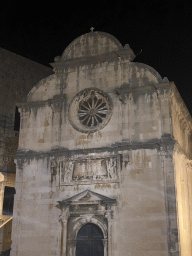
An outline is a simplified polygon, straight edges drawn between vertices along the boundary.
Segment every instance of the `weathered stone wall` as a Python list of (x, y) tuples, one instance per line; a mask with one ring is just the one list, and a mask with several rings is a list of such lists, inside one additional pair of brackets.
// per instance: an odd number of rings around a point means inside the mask
[[(54, 75), (44, 80), (33, 89), (28, 99), (31, 103), (24, 107), (21, 111), (22, 118), (21, 123), (22, 136), (20, 136), (20, 149), (23, 150), (45, 151), (51, 148), (58, 147), (71, 149), (95, 147), (110, 146), (119, 141), (139, 142), (149, 142), (155, 139), (160, 139), (162, 135), (171, 133), (169, 113), (166, 106), (166, 100), (156, 93), (158, 89), (152, 85), (144, 88), (144, 81), (151, 83), (158, 84), (158, 88), (170, 87), (165, 83), (159, 84), (157, 79), (144, 65), (144, 68), (138, 68), (136, 63), (121, 63), (117, 61), (111, 63), (103, 63), (102, 67), (98, 68), (99, 64), (92, 67), (92, 65), (86, 66), (85, 71), (80, 71), (81, 67), (75, 69), (74, 71), (62, 76)], [(109, 124), (99, 131), (94, 133), (83, 134), (74, 129), (70, 123), (68, 116), (68, 110), (70, 103), (77, 93), (88, 87), (102, 88), (111, 97), (113, 104), (113, 113)], [(127, 102), (123, 104), (120, 100), (119, 90), (123, 85), (123, 90), (128, 90), (127, 98), (122, 100)], [(140, 72), (144, 77), (139, 77), (137, 84), (135, 76), (139, 76)], [(129, 84), (125, 83), (129, 79)], [(107, 70), (110, 66), (110, 71)]]
[[(27, 102), (20, 103), (21, 125), (19, 147), (15, 161), (17, 165), (16, 180), (16, 191), (13, 221), (12, 256), (37, 255), (75, 256), (75, 245), (78, 228), (87, 223), (94, 223), (102, 226), (108, 248), (104, 256), (133, 255), (179, 256), (173, 153), (174, 143), (171, 119), (170, 98), (171, 84), (162, 79), (156, 71), (147, 65), (130, 62), (132, 53), (129, 47), (124, 49), (110, 37), (105, 41), (108, 45), (102, 48), (97, 39), (97, 45), (103, 55), (95, 59), (94, 36), (106, 36), (102, 34), (91, 33), (86, 35), (83, 40), (75, 41), (53, 65), (55, 69), (55, 74), (44, 79), (35, 86), (28, 95)], [(94, 97), (101, 97), (108, 112), (102, 126), (102, 121), (97, 127), (93, 127), (94, 122), (83, 125), (81, 121), (81, 114), (80, 107), (85, 101), (88, 94), (89, 98), (86, 109), (91, 109), (89, 113), (92, 117), (96, 110), (89, 106), (88, 102), (99, 102)], [(77, 48), (83, 49), (81, 43), (85, 45), (86, 58), (82, 59)], [(111, 49), (114, 45), (118, 46), (114, 53), (104, 54), (107, 49)], [(73, 55), (72, 61), (67, 59)], [(91, 196), (93, 201), (88, 201)], [(125, 55), (121, 58), (120, 54)]]
[[(60, 224), (58, 220), (58, 215), (60, 214), (60, 210), (56, 207), (58, 198), (59, 198), (58, 192), (59, 187), (49, 187), (51, 186), (50, 182), (51, 178), (50, 172), (47, 163), (46, 158), (38, 161), (34, 159), (24, 163), (22, 167), (18, 166), (16, 177), (17, 186), (16, 191), (14, 207), (13, 230), (18, 235), (13, 239), (12, 250), (13, 255), (27, 255), (32, 253), (34, 255), (60, 255), (55, 253), (55, 248), (59, 248), (60, 241), (58, 237), (60, 233)], [(27, 199), (28, 207), (25, 203)]]
[[(90, 190), (112, 198), (116, 198), (118, 202), (114, 209), (113, 252), (114, 255), (119, 254), (126, 254), (128, 249), (131, 255), (146, 253), (150, 252), (156, 255), (168, 255), (168, 250), (169, 230), (167, 226), (167, 210), (165, 206), (166, 191), (165, 190), (165, 179), (162, 167), (162, 158), (159, 149), (140, 149), (136, 150), (119, 151), (123, 158), (121, 163), (120, 178), (120, 182), (99, 183), (77, 184), (73, 186), (61, 186), (59, 182), (60, 178), (59, 169), (57, 168), (55, 173), (51, 172), (51, 167), (49, 166), (49, 157), (44, 157), (41, 159), (26, 160), (21, 164), (18, 160), (17, 177), (17, 191), (15, 199), (13, 226), (13, 230), (17, 235), (12, 246), (12, 254), (17, 252), (21, 255), (29, 254), (33, 252), (33, 255), (60, 255), (61, 241), (61, 225), (59, 221), (60, 211), (58, 205), (58, 201), (64, 198), (68, 198), (83, 191), (89, 187)], [(27, 183), (27, 186), (22, 185)], [(111, 151), (110, 154), (115, 153)], [(25, 203), (27, 199), (27, 206)]]
[(173, 131), (173, 136), (174, 138), (182, 149), (189, 159), (191, 159), (192, 153), (192, 120), (190, 114), (185, 105), (175, 85), (172, 83), (171, 89), (172, 93), (171, 100), (170, 98), (171, 104), (170, 103), (171, 109), (171, 115)]
[[(132, 254), (148, 252), (158, 255), (168, 255), (168, 249), (172, 248), (176, 251), (177, 239), (172, 241), (172, 246), (166, 242), (171, 241), (170, 234), (171, 227), (167, 226), (167, 215), (172, 215), (171, 226), (177, 230), (176, 212), (170, 213), (170, 209), (164, 205), (167, 199), (166, 180), (162, 166), (162, 160), (161, 151), (158, 145), (165, 138), (170, 138), (171, 129), (170, 123), (168, 94), (158, 93), (156, 89), (147, 91), (133, 92), (122, 102), (121, 97), (114, 89), (108, 92), (113, 102), (113, 114), (109, 123), (105, 128), (93, 134), (83, 134), (75, 130), (68, 121), (68, 106), (76, 93), (69, 90), (59, 108), (58, 101), (46, 101), (29, 105), (21, 109), (22, 118), (20, 144), (20, 156), (25, 158), (27, 153), (30, 160), (22, 162), (18, 158), (18, 172), (17, 191), (14, 212), (13, 229), (18, 235), (12, 247), (13, 253), (18, 251), (21, 256), (33, 251), (33, 255), (38, 255), (40, 243), (42, 255), (59, 254), (61, 245), (61, 225), (59, 221), (59, 210), (55, 207), (59, 200), (70, 197), (85, 190), (88, 186), (90, 190), (119, 200), (114, 213), (113, 254), (126, 254), (128, 249)], [(59, 146), (59, 154), (76, 154), (76, 149), (81, 154), (91, 152), (93, 148), (118, 148), (132, 148), (124, 153), (124, 161), (122, 161), (121, 179), (120, 183), (101, 183), (84, 185), (76, 183), (71, 186), (59, 186), (60, 175), (59, 170), (51, 172), (49, 158), (45, 157), (47, 153), (53, 156)], [(165, 168), (167, 173), (173, 171), (173, 165)], [(23, 195), (28, 202), (28, 208), (26, 208)], [(166, 88), (169, 92), (169, 84), (162, 84)], [(33, 232), (40, 235), (31, 238)], [(174, 188), (174, 179), (170, 183)], [(24, 219), (19, 216), (29, 216)], [(28, 153), (22, 150), (29, 149)], [(54, 79), (52, 89), (55, 83)]]
[(167, 216), (166, 212), (165, 203), (164, 178), (163, 171), (162, 172), (161, 156), (157, 149), (150, 150), (140, 149), (136, 150), (132, 150), (128, 152), (128, 156), (130, 157), (129, 162), (124, 162), (125, 166), (121, 174), (121, 202), (119, 205), (119, 214), (116, 219), (116, 232), (114, 233), (115, 239), (114, 239), (117, 250), (114, 255), (127, 255), (128, 250), (131, 255), (168, 255), (168, 243), (167, 245), (168, 235), (166, 221)]
[(177, 205), (178, 215), (179, 231), (181, 254), (183, 256), (190, 256), (192, 253), (192, 224), (191, 220), (192, 212), (192, 185), (191, 181), (192, 179), (191, 175), (192, 167), (191, 163), (192, 157), (192, 141), (191, 137), (192, 127), (191, 118), (189, 113), (175, 86), (173, 84), (172, 86), (171, 109), (171, 113), (173, 129), (173, 136), (176, 141), (174, 155), (174, 163), (175, 177), (177, 197)]
[(184, 256), (190, 256), (192, 253), (192, 243), (191, 245), (192, 229), (191, 217), (192, 211), (192, 181), (191, 183), (192, 177), (191, 173), (192, 169), (191, 164), (187, 158), (182, 154), (179, 149), (175, 149), (174, 159), (175, 173), (176, 186), (177, 196), (178, 221), (179, 225), (179, 233), (180, 241), (181, 255)]

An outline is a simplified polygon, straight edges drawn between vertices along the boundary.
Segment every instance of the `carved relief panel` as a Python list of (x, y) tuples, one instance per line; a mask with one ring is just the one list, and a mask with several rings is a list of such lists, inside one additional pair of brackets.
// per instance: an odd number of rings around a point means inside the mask
[[(59, 169), (60, 177), (60, 185), (68, 185), (83, 184), (100, 183), (104, 183), (119, 182), (120, 160), (120, 155), (109, 155), (105, 157), (102, 157), (98, 155), (96, 156), (87, 156), (85, 159), (85, 156), (74, 156), (70, 159), (66, 157), (60, 157), (54, 162), (55, 166), (54, 167)], [(51, 169), (53, 169), (53, 162), (51, 164)]]
[(75, 164), (71, 161), (61, 161), (59, 162), (60, 172), (60, 184), (67, 183), (71, 182), (72, 180), (74, 165)]

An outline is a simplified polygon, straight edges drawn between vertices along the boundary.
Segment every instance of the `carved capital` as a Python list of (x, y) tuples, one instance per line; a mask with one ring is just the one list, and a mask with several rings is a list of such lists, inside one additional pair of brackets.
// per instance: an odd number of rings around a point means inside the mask
[(113, 219), (113, 211), (112, 210), (108, 210), (107, 212), (106, 210), (105, 217), (105, 219), (106, 217), (108, 221), (112, 221)]
[[(162, 142), (160, 149), (161, 149), (161, 155), (167, 156), (168, 155), (172, 155), (174, 149), (175, 143), (175, 141), (171, 140), (173, 141), (168, 141), (168, 143), (166, 143), (166, 140), (163, 144)], [(168, 137), (167, 141), (169, 139)]]
[(56, 100), (52, 100), (50, 106), (51, 104), (51, 108), (53, 112), (61, 112), (61, 110), (63, 103), (63, 98), (59, 98), (61, 99), (57, 99), (57, 102)]
[(128, 103), (129, 99), (129, 95), (125, 94), (120, 94), (119, 96), (119, 100), (124, 104)]
[(105, 248), (107, 245), (108, 240), (106, 239), (102, 239), (102, 241)]
[(67, 244), (72, 246), (76, 246), (77, 242), (77, 240), (69, 240), (68, 239)]
[(112, 209), (112, 204), (111, 203), (107, 203), (107, 210), (105, 214), (105, 219), (106, 217), (108, 221), (112, 221), (114, 216), (114, 213)]
[(62, 223), (66, 223), (68, 220), (70, 214), (69, 211), (69, 206), (64, 206), (66, 207), (63, 207), (61, 215), (59, 217), (59, 221)]

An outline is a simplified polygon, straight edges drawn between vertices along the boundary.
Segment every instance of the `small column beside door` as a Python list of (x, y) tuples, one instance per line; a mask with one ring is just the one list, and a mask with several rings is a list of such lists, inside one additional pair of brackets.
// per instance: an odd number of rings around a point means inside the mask
[(68, 204), (66, 207), (65, 204), (62, 208), (62, 212), (60, 216), (59, 215), (59, 219), (61, 223), (62, 228), (61, 231), (61, 256), (66, 256), (67, 240), (67, 222), (70, 214), (69, 213), (69, 208)]

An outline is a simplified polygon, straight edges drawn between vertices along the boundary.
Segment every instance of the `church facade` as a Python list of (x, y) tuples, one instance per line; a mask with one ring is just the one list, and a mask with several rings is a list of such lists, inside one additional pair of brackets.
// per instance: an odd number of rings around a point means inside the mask
[(26, 102), (21, 103), (19, 107), (21, 119), (19, 146), (15, 159), (16, 167), (16, 192), (14, 205), (11, 256), (41, 255), (52, 256), (117, 256), (121, 255), (132, 256), (179, 256), (191, 256), (191, 243), (191, 180), (192, 120), (173, 82), (169, 82), (167, 78), (163, 78), (149, 65), (133, 62), (135, 56), (129, 45), (122, 46), (118, 40), (111, 35), (103, 32), (90, 32), (75, 39), (65, 50), (61, 57), (56, 57), (54, 63), (52, 63), (54, 74), (40, 81), (29, 93)]

